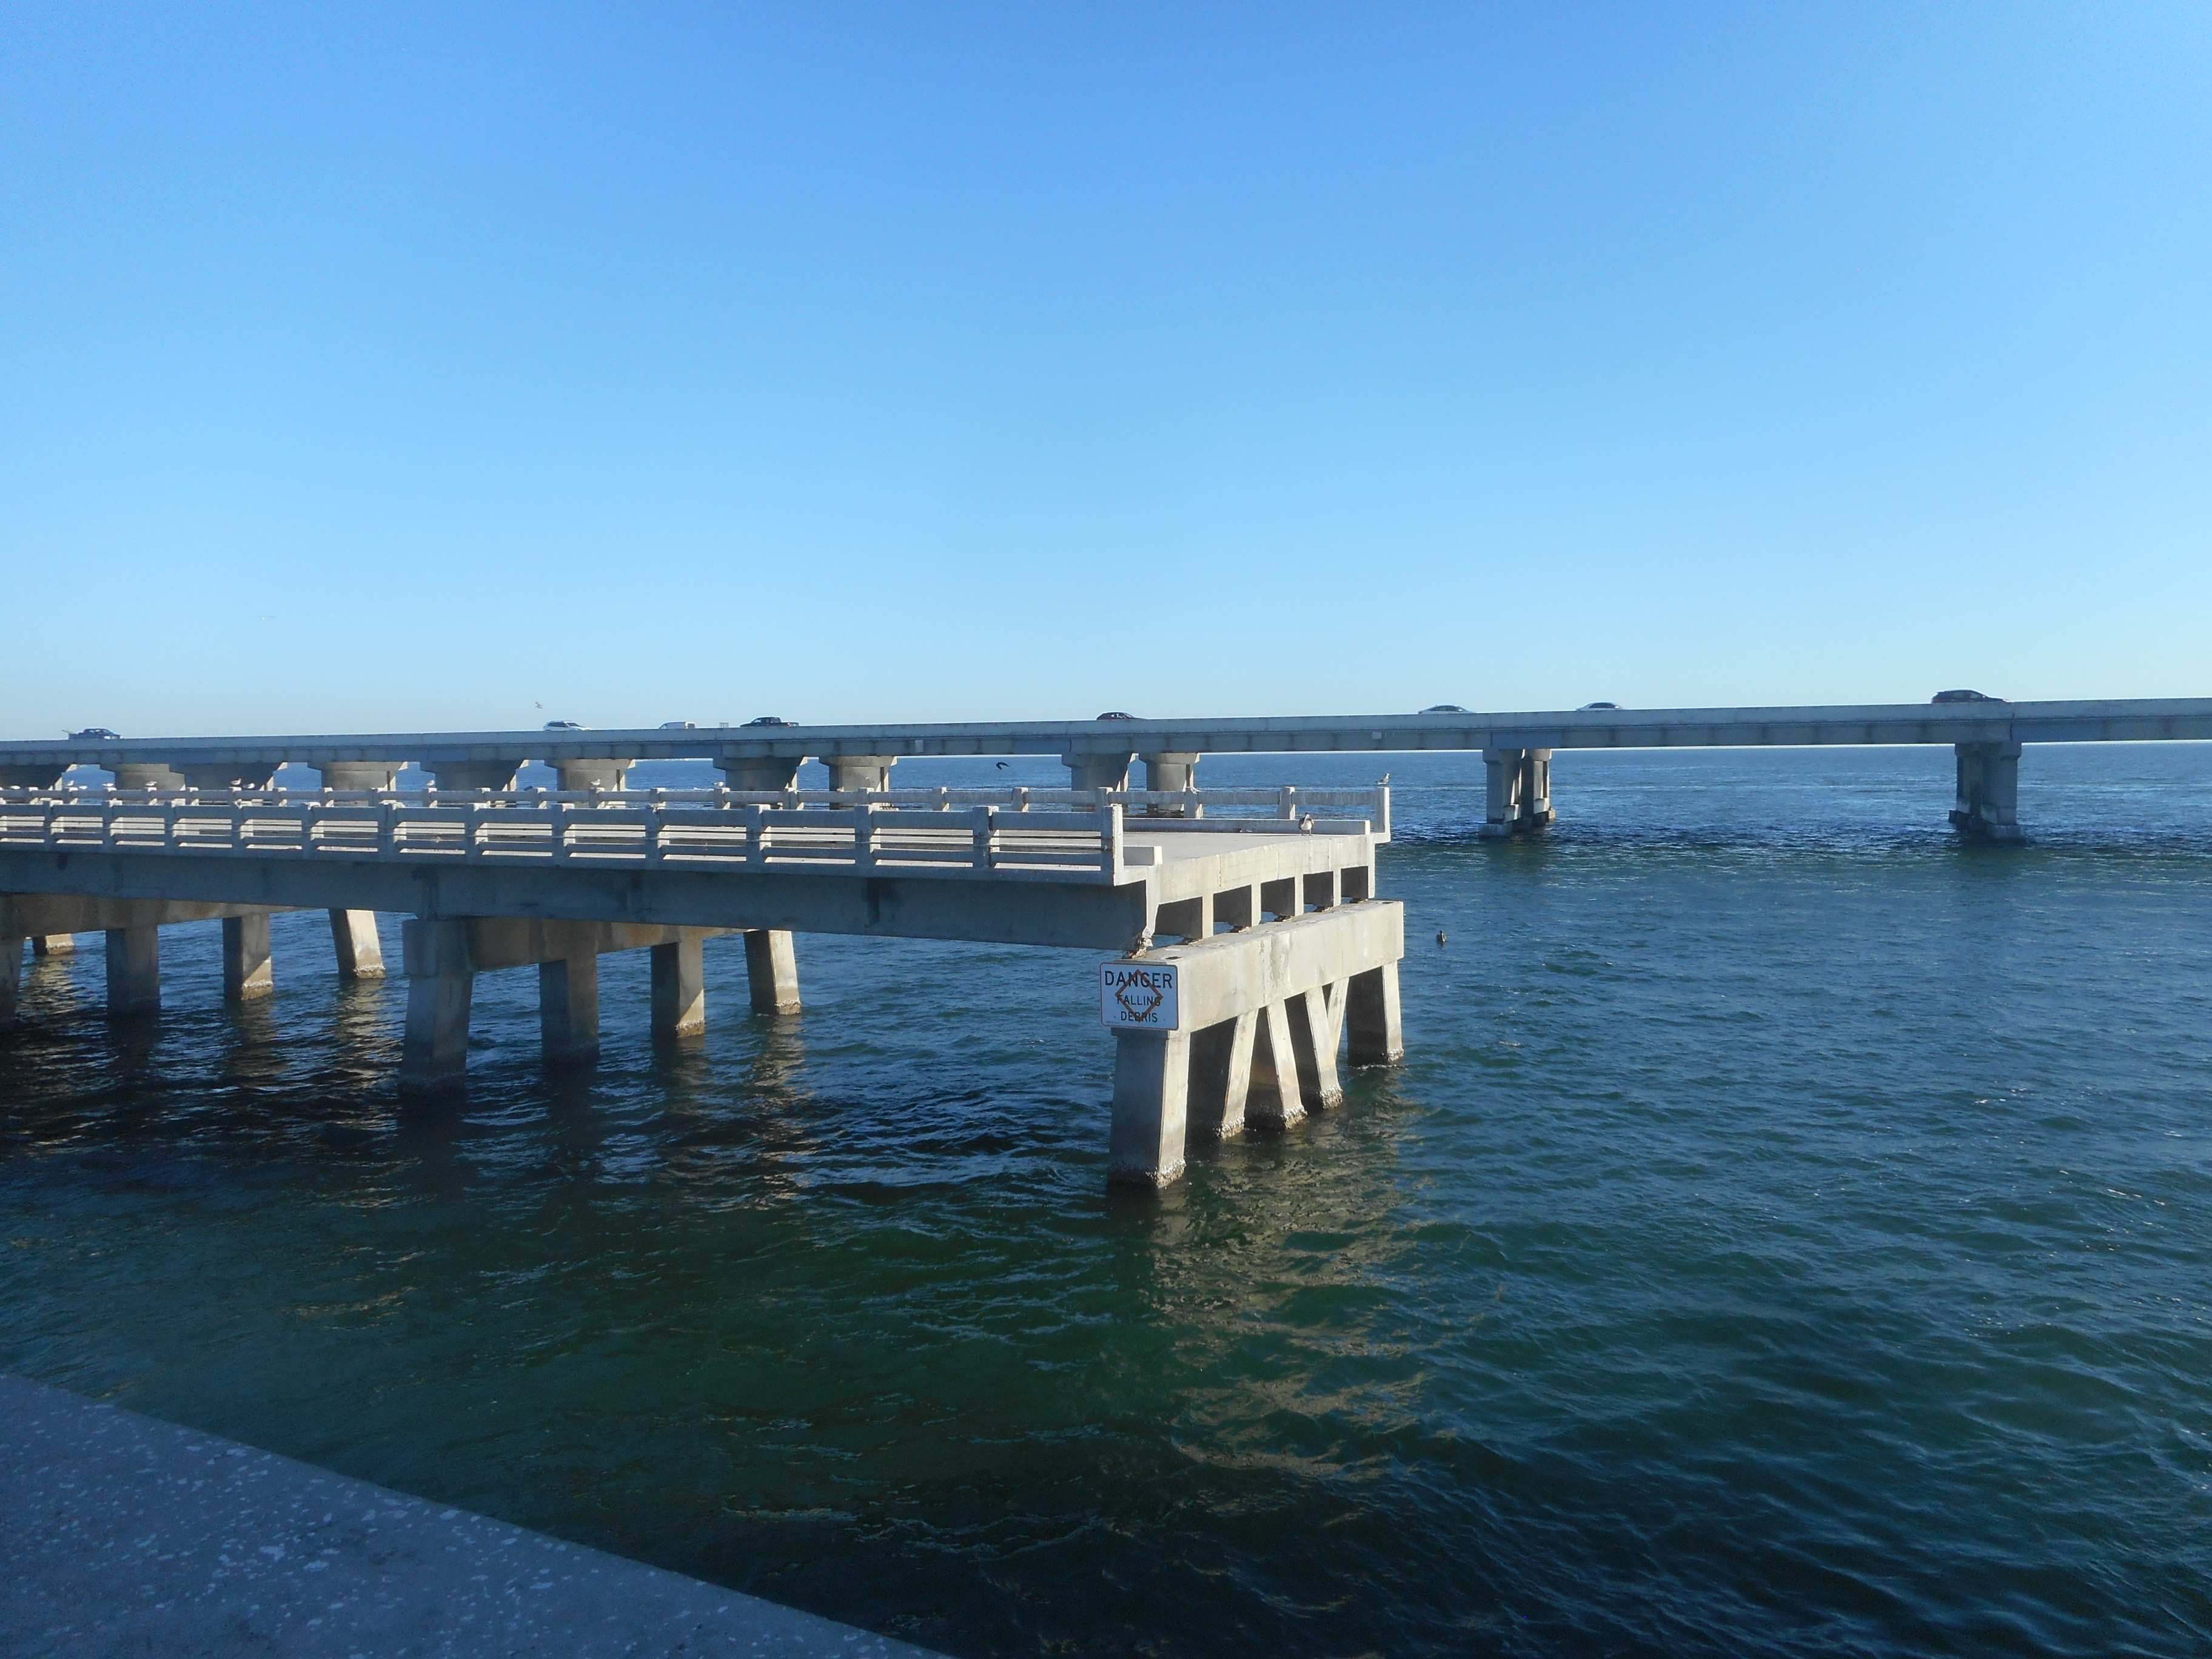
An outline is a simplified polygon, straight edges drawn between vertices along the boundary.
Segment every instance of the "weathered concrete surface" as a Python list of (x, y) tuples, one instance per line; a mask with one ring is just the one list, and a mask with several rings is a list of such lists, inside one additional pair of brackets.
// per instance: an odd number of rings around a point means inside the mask
[(12, 1377), (0, 1376), (0, 1650), (13, 1659), (106, 1659), (106, 1656), (361, 1656), (372, 1659), (440, 1656), (756, 1656), (764, 1659), (928, 1659), (924, 1650), (805, 1613)]

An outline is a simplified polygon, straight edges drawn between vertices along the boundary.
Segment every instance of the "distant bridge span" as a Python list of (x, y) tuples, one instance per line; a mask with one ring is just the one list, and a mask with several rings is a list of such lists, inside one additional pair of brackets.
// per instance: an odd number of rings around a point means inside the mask
[(558, 768), (564, 789), (614, 787), (637, 760), (706, 759), (725, 772), (736, 789), (787, 789), (807, 758), (827, 763), (835, 789), (883, 791), (897, 759), (919, 757), (1059, 756), (1078, 788), (1126, 788), (1132, 762), (1144, 761), (1150, 790), (1188, 789), (1205, 755), (1482, 750), (1489, 770), (1485, 833), (1507, 836), (1552, 823), (1550, 756), (1556, 749), (1950, 744), (1957, 750), (1958, 789), (1952, 820), (1966, 835), (2002, 842), (2019, 839), (2015, 796), (2020, 746), (2033, 743), (2212, 740), (2212, 697), (1499, 713), (1443, 710), (1389, 714), (816, 726), (785, 725), (705, 728), (0, 741), (0, 786), (50, 787), (73, 765), (107, 768), (125, 787), (259, 787), (288, 762), (319, 769), (328, 788), (387, 788), (404, 763), (419, 763), (444, 788), (507, 788), (526, 761)]

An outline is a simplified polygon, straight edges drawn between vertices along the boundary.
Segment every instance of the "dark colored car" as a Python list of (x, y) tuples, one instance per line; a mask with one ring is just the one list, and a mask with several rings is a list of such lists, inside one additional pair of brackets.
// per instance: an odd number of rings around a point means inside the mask
[(1099, 714), (1097, 718), (1100, 721), (1113, 720), (1133, 720), (1139, 718), (1127, 712), (1117, 711), (1109, 711)]
[(1940, 691), (1930, 700), (1936, 704), (1969, 702), (2000, 702), (2005, 700), (1969, 689), (1956, 689)]
[(747, 727), (785, 727), (793, 726), (793, 722), (780, 717), (771, 716), (757, 717), (744, 723)]
[(1465, 714), (1470, 712), (1463, 706), (1448, 703), (1431, 706), (1420, 711), (1425, 714)]
[(555, 720), (545, 722), (544, 729), (549, 731), (578, 731), (585, 729), (580, 724), (574, 721)]
[(1580, 707), (1580, 711), (1584, 712), (1597, 710), (1616, 710), (1620, 706), (1616, 702), (1607, 701), (1591, 702)]
[(108, 728), (89, 727), (68, 733), (69, 738), (79, 740), (96, 740), (118, 739), (120, 734)]

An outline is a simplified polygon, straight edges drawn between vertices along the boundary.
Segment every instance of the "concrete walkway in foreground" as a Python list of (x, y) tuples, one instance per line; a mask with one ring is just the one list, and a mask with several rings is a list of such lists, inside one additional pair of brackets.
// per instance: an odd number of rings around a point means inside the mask
[(0, 1652), (14, 1659), (43, 1656), (283, 1655), (382, 1659), (399, 1656), (757, 1656), (763, 1659), (930, 1659), (922, 1650), (780, 1606), (25, 1381), (0, 1375)]

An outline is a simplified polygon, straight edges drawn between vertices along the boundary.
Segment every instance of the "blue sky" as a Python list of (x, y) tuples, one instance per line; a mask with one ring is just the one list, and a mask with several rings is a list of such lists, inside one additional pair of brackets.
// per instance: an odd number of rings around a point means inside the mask
[(62, 6), (0, 12), (0, 734), (501, 726), (748, 719), (860, 720), (1372, 711), (1454, 701), (1477, 707), (1915, 700), (1960, 684), (2014, 696), (2212, 695), (2212, 15), (2201, 7)]

